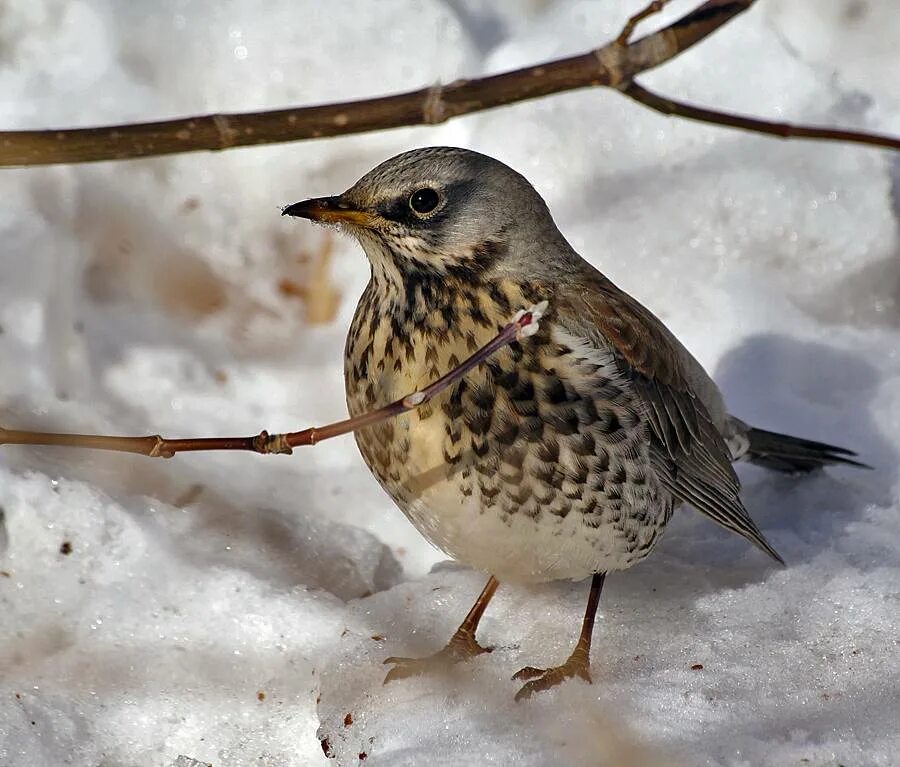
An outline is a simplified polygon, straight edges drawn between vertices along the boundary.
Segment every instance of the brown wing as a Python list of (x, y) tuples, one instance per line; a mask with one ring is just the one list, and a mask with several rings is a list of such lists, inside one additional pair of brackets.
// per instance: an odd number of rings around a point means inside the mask
[(601, 347), (612, 347), (625, 377), (629, 379), (649, 422), (651, 434), (651, 461), (660, 481), (675, 498), (692, 506), (719, 524), (745, 537), (778, 561), (784, 563), (746, 511), (740, 498), (740, 484), (731, 464), (729, 451), (705, 404), (693, 391), (686, 369), (687, 353), (653, 314), (596, 271), (576, 285), (571, 285), (554, 294), (560, 323), (579, 336), (588, 338)]

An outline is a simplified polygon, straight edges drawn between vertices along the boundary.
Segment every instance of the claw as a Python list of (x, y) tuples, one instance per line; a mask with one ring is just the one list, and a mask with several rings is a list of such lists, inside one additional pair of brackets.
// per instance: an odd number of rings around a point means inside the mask
[(388, 684), (389, 682), (424, 674), (433, 671), (444, 670), (452, 664), (439, 652), (434, 655), (426, 658), (392, 657), (385, 659), (384, 663), (395, 665), (387, 672), (382, 684)]
[(542, 675), (546, 673), (548, 670), (530, 666), (526, 666), (514, 674), (512, 678), (514, 680), (529, 680)]
[(493, 648), (481, 646), (472, 635), (466, 632), (458, 632), (443, 649), (432, 655), (424, 658), (413, 658), (393, 656), (385, 659), (384, 663), (395, 665), (385, 676), (383, 685), (393, 681), (436, 671), (445, 671), (457, 663), (465, 661), (480, 654), (492, 652)]
[(574, 676), (578, 676), (590, 684), (592, 681), (589, 670), (589, 661), (586, 655), (574, 653), (563, 665), (546, 669), (529, 666), (524, 667), (513, 676), (513, 680), (528, 680), (517, 693), (514, 699), (518, 702), (530, 698), (534, 693), (548, 690), (560, 684), (565, 680)]

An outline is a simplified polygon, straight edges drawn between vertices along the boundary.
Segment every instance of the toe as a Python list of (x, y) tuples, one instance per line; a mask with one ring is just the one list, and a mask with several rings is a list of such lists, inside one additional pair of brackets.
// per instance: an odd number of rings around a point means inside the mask
[(547, 690), (559, 684), (561, 679), (546, 671), (543, 675), (526, 683), (517, 693), (514, 698), (516, 702), (520, 702), (529, 699), (534, 693)]
[(515, 697), (516, 702), (530, 698), (534, 693), (548, 690), (559, 685), (567, 679), (576, 676), (591, 684), (592, 680), (587, 666), (582, 664), (574, 665), (565, 664), (565, 665), (544, 670), (533, 667), (525, 667), (514, 675), (513, 680), (530, 680), (518, 692)]
[(529, 680), (544, 675), (547, 670), (535, 667), (528, 666), (521, 669), (513, 675), (512, 680)]
[[(413, 664), (399, 663), (388, 671), (383, 681), (383, 686), (390, 682), (408, 678), (423, 673), (423, 669), (419, 666)], [(396, 661), (402, 660), (400, 659), (393, 659)]]
[(530, 698), (536, 690), (535, 689), (532, 682), (529, 682), (522, 687), (516, 694), (514, 698), (515, 702), (521, 702)]
[(426, 671), (426, 665), (422, 660), (418, 659), (403, 657), (390, 657), (384, 660), (384, 664), (394, 664), (394, 667), (390, 669), (383, 680), (383, 684), (387, 684), (390, 682), (422, 674)]
[(543, 691), (559, 684), (563, 678), (559, 672), (559, 668), (542, 669), (534, 667), (525, 667), (515, 674), (513, 679), (520, 680), (530, 680), (519, 690), (515, 696), (515, 701), (518, 702), (528, 699), (536, 692)]
[(388, 683), (405, 677), (401, 670), (402, 667), (398, 666), (390, 669), (383, 679), (383, 685), (387, 685)]

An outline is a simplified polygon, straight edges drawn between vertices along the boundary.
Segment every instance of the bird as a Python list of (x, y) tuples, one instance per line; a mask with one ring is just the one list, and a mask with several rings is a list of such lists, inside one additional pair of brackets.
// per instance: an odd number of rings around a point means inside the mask
[(376, 409), (434, 381), (493, 338), (518, 308), (549, 302), (536, 335), (503, 348), (435, 398), (413, 410), (354, 433), (362, 457), (377, 481), (423, 536), (450, 557), (490, 577), (475, 603), (443, 650), (425, 658), (391, 657), (385, 683), (490, 652), (475, 638), (479, 622), (501, 582), (515, 584), (592, 579), (579, 637), (568, 659), (556, 666), (527, 666), (513, 676), (524, 683), (515, 696), (520, 701), (575, 676), (590, 682), (590, 653), (594, 623), (606, 574), (635, 566), (653, 551), (677, 507), (686, 505), (746, 539), (782, 565), (783, 560), (745, 510), (733, 462), (744, 460), (786, 473), (805, 473), (830, 464), (862, 465), (852, 450), (755, 428), (727, 412), (721, 392), (698, 361), (650, 310), (622, 290), (574, 250), (556, 225), (546, 202), (524, 176), (492, 157), (459, 147), (428, 147), (404, 152), (377, 165), (341, 195), (308, 199), (286, 206), (281, 213), (337, 228), (357, 239), (368, 259), (371, 272), (348, 331), (344, 359), (346, 401), (351, 417)]

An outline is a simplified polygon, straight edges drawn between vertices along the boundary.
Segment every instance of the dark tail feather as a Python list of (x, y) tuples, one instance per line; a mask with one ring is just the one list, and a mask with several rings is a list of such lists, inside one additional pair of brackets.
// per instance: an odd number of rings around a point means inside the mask
[(871, 469), (872, 467), (853, 459), (857, 454), (850, 450), (823, 443), (754, 428), (750, 428), (747, 434), (750, 444), (746, 460), (770, 469), (787, 473), (807, 473), (830, 464), (842, 464)]

